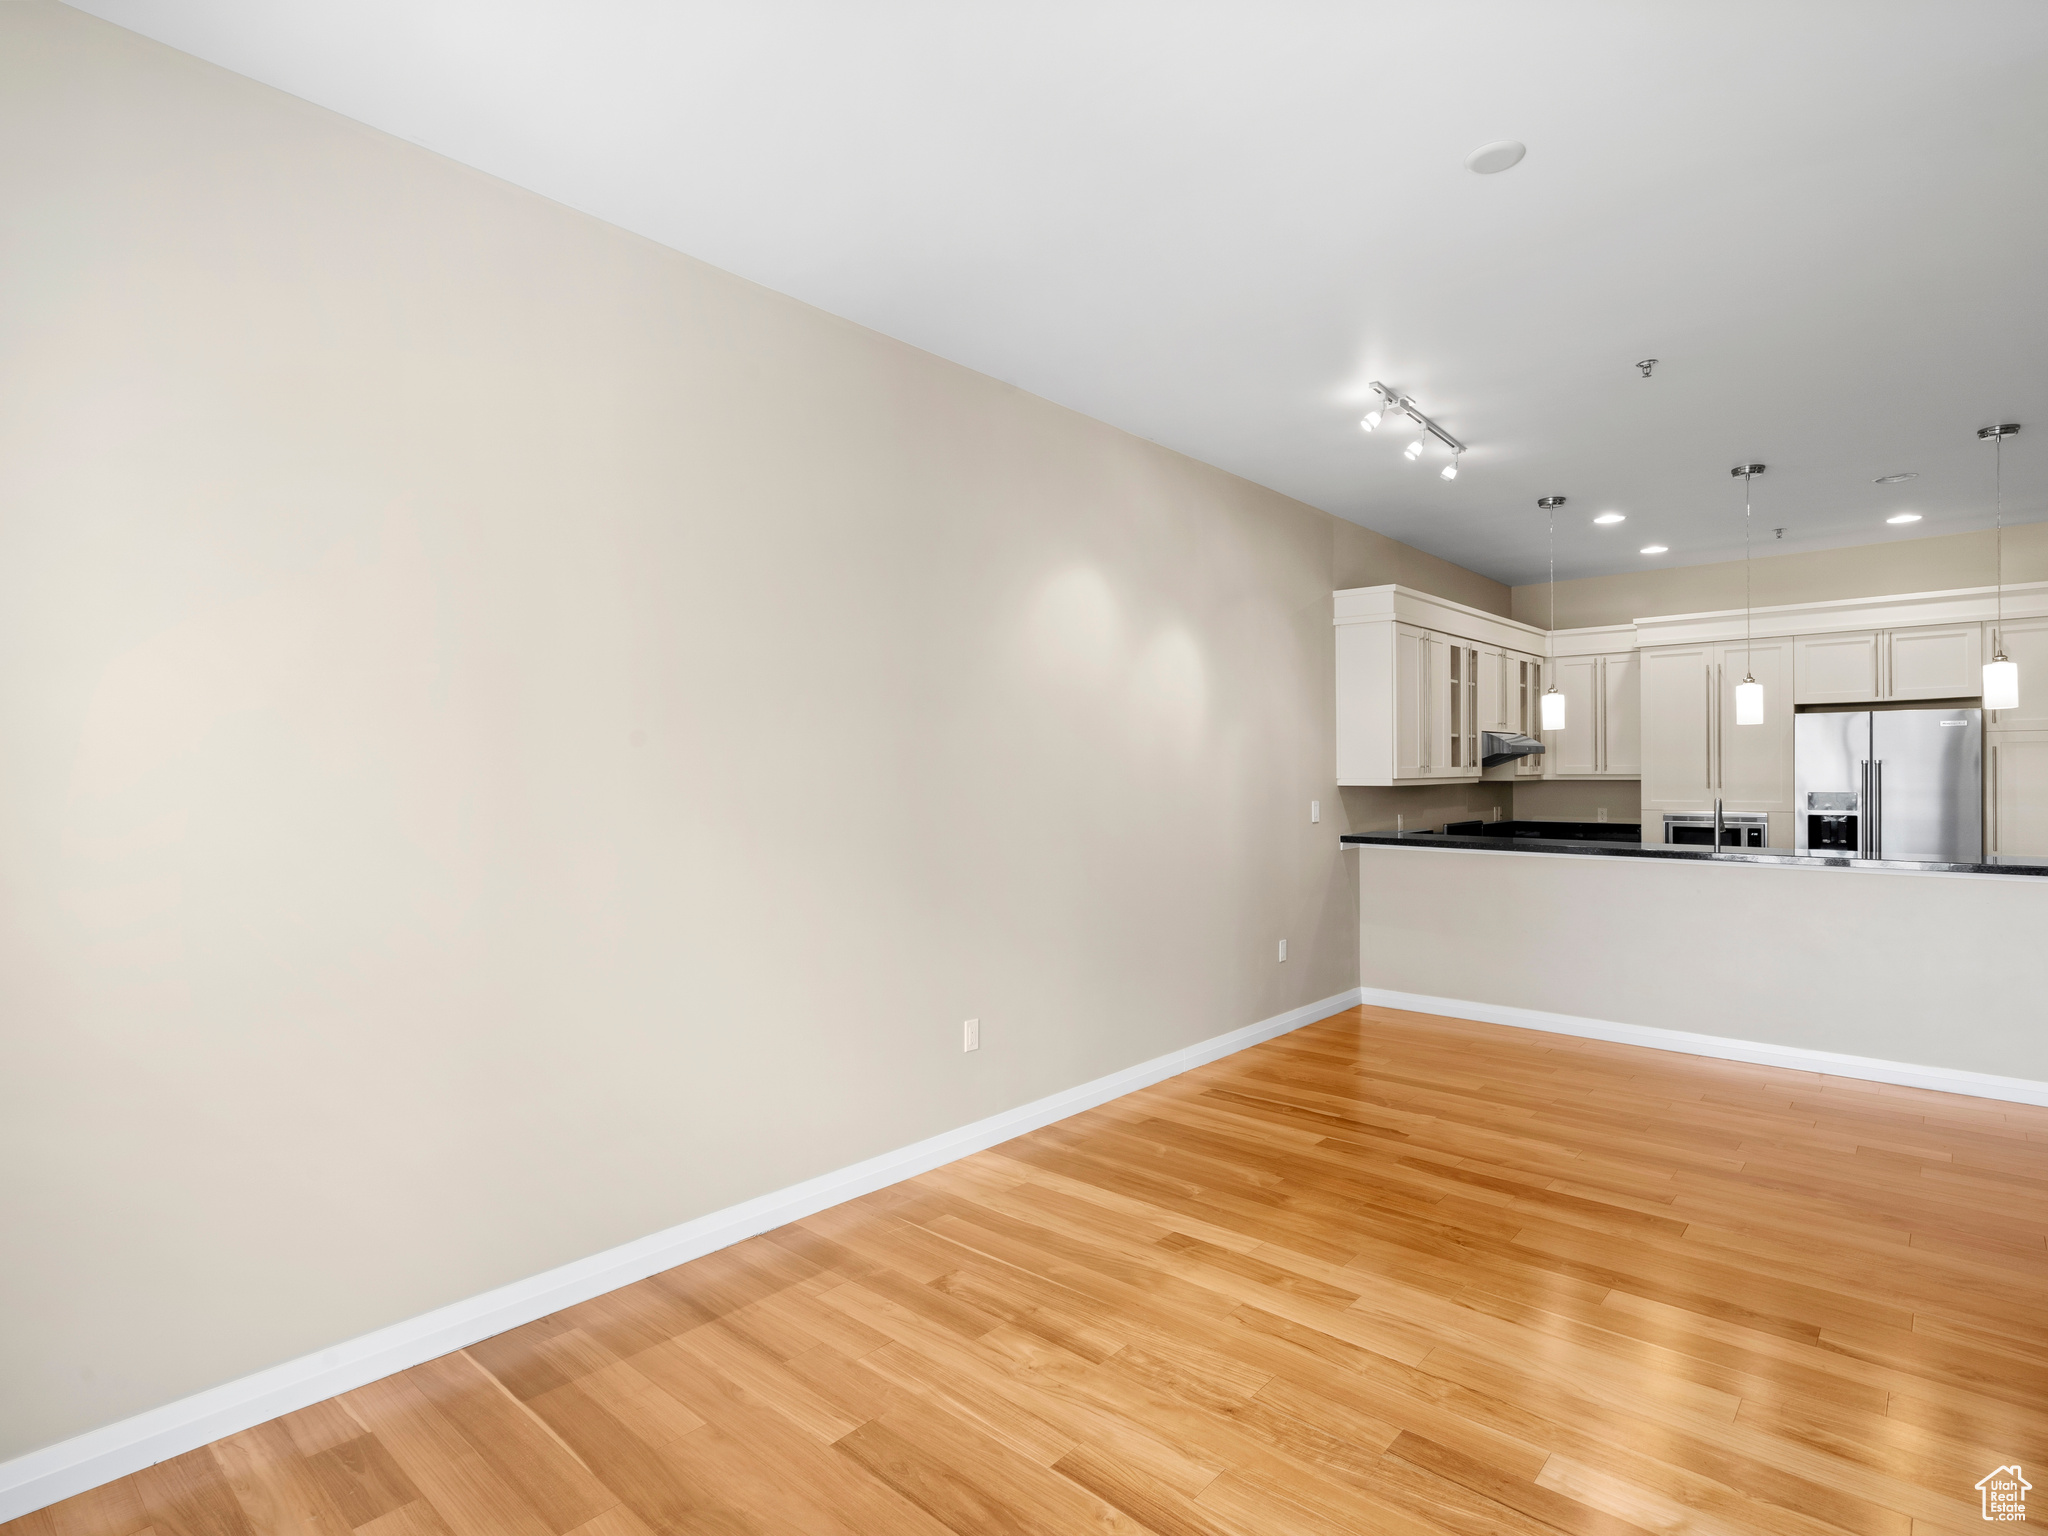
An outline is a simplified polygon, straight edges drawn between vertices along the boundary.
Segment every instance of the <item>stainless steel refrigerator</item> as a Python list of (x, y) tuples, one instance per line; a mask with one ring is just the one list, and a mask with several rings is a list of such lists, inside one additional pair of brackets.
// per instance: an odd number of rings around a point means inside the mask
[(1982, 860), (1982, 717), (1979, 709), (1903, 709), (1899, 710), (1810, 712), (1795, 716), (1795, 848), (1801, 852), (1846, 854), (1852, 857), (1970, 862)]

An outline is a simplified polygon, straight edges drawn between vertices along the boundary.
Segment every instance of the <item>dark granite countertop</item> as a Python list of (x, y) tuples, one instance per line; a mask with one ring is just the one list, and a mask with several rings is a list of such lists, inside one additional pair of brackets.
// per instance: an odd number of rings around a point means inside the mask
[(1787, 849), (1717, 850), (1702, 846), (1586, 840), (1572, 837), (1550, 838), (1525, 835), (1448, 835), (1437, 832), (1416, 831), (1342, 835), (1341, 844), (1356, 846), (1392, 846), (1472, 850), (1505, 853), (1561, 854), (1598, 858), (1643, 859), (1878, 871), (1947, 873), (2048, 877), (2048, 859), (2009, 858), (1978, 862), (1869, 860), (1833, 855), (1800, 854)]

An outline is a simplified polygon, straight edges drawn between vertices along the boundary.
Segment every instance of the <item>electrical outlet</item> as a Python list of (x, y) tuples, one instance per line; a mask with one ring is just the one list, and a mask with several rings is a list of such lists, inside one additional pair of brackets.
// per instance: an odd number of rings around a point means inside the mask
[(1287, 953), (1288, 941), (1283, 938), (1278, 941), (1278, 961), (1284, 963), (1287, 959)]
[(980, 1025), (978, 1018), (964, 1021), (963, 1028), (963, 1052), (972, 1052), (980, 1049)]
[(1598, 822), (1605, 823), (1608, 821), (1608, 808), (1604, 806), (1598, 808), (1597, 815)]
[(1320, 819), (1320, 804), (1319, 800), (1312, 800), (1310, 807), (1310, 823), (1319, 823)]

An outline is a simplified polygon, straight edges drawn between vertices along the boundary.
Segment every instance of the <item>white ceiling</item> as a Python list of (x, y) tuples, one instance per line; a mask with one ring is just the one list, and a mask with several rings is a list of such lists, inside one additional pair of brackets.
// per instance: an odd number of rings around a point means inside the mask
[[(2048, 517), (2048, 12), (2040, 0), (1796, 0), (1677, 4), (1627, 0), (1106, 0), (670, 3), (666, 0), (85, 0), (84, 9), (768, 285), (1501, 579), (1528, 582), (1543, 573), (1541, 493), (1569, 496), (1557, 543), (1560, 576), (1640, 568), (1653, 538), (1684, 563), (1740, 552), (1740, 493), (1728, 466), (1761, 459), (1757, 525), (1786, 528), (1783, 551), (1989, 526), (1990, 452), (1972, 434), (1999, 419), (2028, 425), (2007, 453), (2007, 506), (2026, 521)], [(1405, 438), (1356, 426), (1373, 377), (1403, 388), (1471, 449), (1455, 484), (1400, 457)], [(1502, 137), (1530, 146), (1519, 168), (1487, 178), (1461, 168), (1470, 149)], [(1926, 520), (1896, 531), (1882, 517), (1909, 507)], [(1618, 530), (1589, 525), (1608, 508), (1629, 514)], [(1871, 482), (1901, 469), (1921, 477), (1896, 488)]]

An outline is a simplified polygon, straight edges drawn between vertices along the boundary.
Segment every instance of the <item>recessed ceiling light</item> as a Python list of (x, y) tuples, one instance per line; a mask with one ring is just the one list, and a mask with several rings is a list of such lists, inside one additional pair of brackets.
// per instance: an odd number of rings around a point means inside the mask
[(1920, 521), (1922, 515), (1914, 512), (1902, 512), (1885, 519), (1890, 524), (1908, 524)]
[(1466, 168), (1478, 174), (1494, 174), (1511, 168), (1522, 160), (1526, 152), (1525, 146), (1517, 141), (1507, 140), (1488, 143), (1473, 151), (1464, 159)]
[(1668, 547), (1660, 544), (1654, 544), (1644, 547), (1638, 552), (1645, 555), (1654, 555), (1668, 552)]
[(1873, 483), (1884, 485), (1901, 483), (1918, 477), (1918, 472), (1901, 472), (1878, 477)]
[(1593, 520), (1596, 525), (1613, 525), (1625, 521), (1625, 515), (1617, 512), (1607, 512), (1596, 516)]

